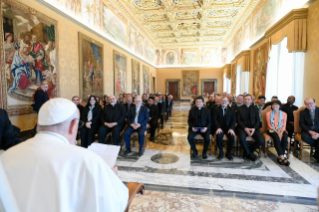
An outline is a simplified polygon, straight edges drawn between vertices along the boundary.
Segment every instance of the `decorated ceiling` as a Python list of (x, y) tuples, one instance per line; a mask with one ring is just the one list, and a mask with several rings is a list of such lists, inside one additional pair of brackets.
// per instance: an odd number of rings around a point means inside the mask
[(212, 47), (223, 46), (232, 33), (241, 20), (247, 18), (253, 8), (259, 0), (121, 0), (123, 1), (110, 0), (115, 2), (130, 13), (139, 24), (144, 27), (158, 48), (171, 48), (199, 46)]

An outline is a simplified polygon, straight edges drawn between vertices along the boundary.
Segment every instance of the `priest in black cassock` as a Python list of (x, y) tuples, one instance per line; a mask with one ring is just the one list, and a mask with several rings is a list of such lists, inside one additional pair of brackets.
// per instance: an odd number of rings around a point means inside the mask
[(211, 119), (210, 110), (205, 107), (203, 107), (204, 103), (204, 98), (200, 96), (195, 99), (195, 106), (190, 109), (188, 117), (189, 132), (188, 133), (188, 140), (192, 150), (191, 158), (195, 158), (196, 157), (198, 153), (195, 146), (194, 139), (197, 134), (201, 134), (204, 139), (204, 146), (202, 156), (203, 159), (207, 159), (207, 151), (210, 141), (210, 135)]
[(235, 139), (235, 127), (236, 121), (235, 114), (234, 110), (230, 107), (227, 105), (229, 105), (229, 101), (227, 97), (223, 97), (221, 100), (221, 105), (220, 107), (216, 107), (214, 111), (212, 127), (212, 132), (216, 134), (216, 141), (220, 152), (218, 158), (220, 160), (222, 160), (224, 156), (223, 151), (223, 139), (224, 133), (227, 137), (227, 141), (228, 139), (227, 146), (226, 157), (230, 160), (232, 161), (233, 159), (231, 152)]
[(157, 125), (158, 119), (158, 108), (154, 103), (154, 97), (149, 97), (148, 102), (145, 106), (148, 108), (149, 114), (149, 122), (151, 131), (150, 136), (150, 141), (154, 141), (154, 138)]
[(103, 112), (101, 116), (101, 124), (102, 124), (99, 130), (98, 137), (99, 135), (99, 143), (105, 143), (105, 139), (106, 135), (110, 132), (112, 132), (112, 137), (115, 145), (118, 145), (120, 140), (120, 132), (123, 128), (124, 122), (126, 117), (126, 113), (125, 108), (123, 104), (118, 103), (116, 97), (113, 95), (109, 97), (110, 103), (110, 104), (105, 106)]

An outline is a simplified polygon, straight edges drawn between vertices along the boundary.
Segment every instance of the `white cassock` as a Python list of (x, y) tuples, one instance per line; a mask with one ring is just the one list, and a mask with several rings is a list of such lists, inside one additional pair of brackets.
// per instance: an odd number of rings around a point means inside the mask
[(73, 212), (85, 211), (89, 212), (100, 211), (121, 212), (125, 210), (128, 200), (129, 193), (127, 188), (103, 160), (96, 154), (84, 148), (71, 145), (62, 135), (50, 132), (38, 132), (37, 136), (9, 149), (2, 154), (0, 158), (14, 197), (21, 212), (27, 211), (28, 212)]

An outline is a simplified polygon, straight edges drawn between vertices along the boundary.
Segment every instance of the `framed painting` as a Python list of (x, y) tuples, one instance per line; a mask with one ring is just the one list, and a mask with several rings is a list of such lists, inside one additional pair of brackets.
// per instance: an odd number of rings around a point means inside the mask
[(87, 36), (79, 32), (79, 58), (80, 80), (80, 99), (86, 99), (88, 95), (93, 95), (103, 99), (104, 92), (103, 91), (104, 86), (103, 79), (103, 50), (104, 52), (103, 44), (98, 42)]
[(127, 60), (126, 56), (116, 51), (113, 52), (113, 56), (114, 62), (113, 60), (114, 68), (114, 95), (117, 96), (121, 93), (126, 92), (127, 92)]
[(182, 71), (182, 96), (185, 97), (191, 97), (192, 94), (198, 95), (200, 93), (198, 92), (199, 86), (199, 71)]
[(144, 65), (143, 66), (143, 93), (149, 94), (150, 92), (150, 78), (149, 67), (148, 67)]
[(132, 60), (132, 92), (135, 92), (138, 96), (140, 93), (140, 63), (133, 59)]
[(47, 84), (48, 88), (47, 92), (50, 98), (59, 97), (59, 91), (58, 80), (59, 76), (58, 59), (58, 45), (57, 21), (50, 18), (34, 9), (14, 0), (2, 0), (0, 7), (2, 22), (0, 26), (1, 39), (0, 43), (1, 53), (1, 71), (0, 78), (1, 82), (0, 95), (0, 106), (8, 111), (9, 115), (27, 114), (33, 111), (31, 106), (33, 99), (34, 92), (43, 84)]
[(267, 53), (267, 43), (266, 43), (254, 51), (253, 66), (253, 95), (254, 95), (257, 100), (258, 98), (258, 96), (265, 95), (266, 84), (267, 64), (268, 55), (266, 55)]

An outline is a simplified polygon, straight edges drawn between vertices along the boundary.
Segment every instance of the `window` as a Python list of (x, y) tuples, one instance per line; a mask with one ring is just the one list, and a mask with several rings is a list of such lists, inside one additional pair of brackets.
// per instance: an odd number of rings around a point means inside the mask
[(242, 71), (241, 66), (242, 65), (238, 65), (237, 67), (236, 80), (236, 96), (240, 95), (238, 94), (244, 94), (242, 93), (247, 92), (248, 94), (249, 86), (249, 72), (245, 71), (245, 72)]
[(223, 76), (223, 92), (225, 92), (229, 94), (231, 93), (231, 80), (226, 77), (226, 73), (224, 73)]
[(271, 98), (271, 97), (275, 95), (284, 103), (286, 102), (287, 98), (291, 95), (295, 96), (296, 100), (295, 104), (299, 107), (303, 105), (303, 85), (304, 63), (304, 59), (305, 53), (300, 52), (296, 53), (288, 53), (287, 44), (287, 38), (285, 38), (278, 45), (273, 45), (270, 54), (269, 53), (270, 59), (268, 65), (266, 79), (266, 98), (268, 102)]

